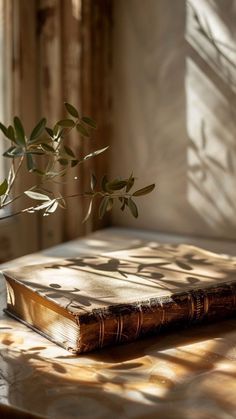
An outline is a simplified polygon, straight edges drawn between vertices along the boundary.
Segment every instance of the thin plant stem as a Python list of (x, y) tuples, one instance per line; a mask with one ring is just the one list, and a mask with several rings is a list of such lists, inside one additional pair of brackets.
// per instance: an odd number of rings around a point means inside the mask
[(22, 214), (22, 213), (27, 212), (34, 209), (32, 208), (34, 207), (29, 207), (18, 211), (14, 213), (12, 213), (2, 217), (0, 217), (0, 221), (3, 220), (8, 219), (15, 216)]
[[(132, 196), (132, 194), (125, 193), (123, 194), (111, 194), (104, 192), (99, 191), (92, 193), (93, 192), (88, 192), (75, 194), (63, 196), (55, 198), (52, 198), (58, 201), (66, 200), (72, 198), (78, 197), (82, 197), (94, 199), (97, 196), (106, 197), (104, 196), (115, 198), (124, 197), (128, 198)], [(31, 206), (32, 207), (29, 207), (7, 215), (2, 217), (0, 217), (0, 221), (6, 219), (19, 215), (23, 213), (31, 211), (33, 212), (35, 211), (35, 207)], [(5, 206), (20, 198), (24, 194), (21, 194), (9, 201), (3, 206)]]
[[(3, 198), (2, 201), (2, 206), (1, 204), (2, 208), (4, 205), (3, 205), (6, 201), (6, 200), (10, 193), (14, 184), (21, 167), (24, 159), (24, 156), (21, 156), (20, 159), (17, 169), (13, 171), (13, 175), (7, 190), (6, 194)], [(12, 166), (10, 170), (13, 168), (14, 168), (14, 162), (13, 160)]]
[(11, 204), (15, 201), (22, 197), (23, 197), (24, 193), (22, 193), (20, 194), (8, 201), (4, 203), (3, 202), (0, 209), (5, 207)]

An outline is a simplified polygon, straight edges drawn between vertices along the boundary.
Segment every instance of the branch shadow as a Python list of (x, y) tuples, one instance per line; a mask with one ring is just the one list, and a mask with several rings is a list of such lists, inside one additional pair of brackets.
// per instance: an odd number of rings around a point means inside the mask
[[(118, 253), (117, 257), (99, 256), (80, 257), (66, 259), (61, 262), (56, 262), (26, 267), (17, 272), (24, 284), (44, 297), (76, 313), (76, 309), (81, 309), (101, 307), (101, 303), (107, 308), (122, 300), (125, 304), (124, 289), (130, 304), (137, 302), (139, 298), (146, 299), (153, 297), (158, 297), (160, 291), (175, 294), (196, 287), (200, 288), (220, 281), (225, 283), (234, 281), (236, 261), (231, 259), (218, 258), (203, 250), (183, 245), (171, 245), (161, 244), (155, 247), (149, 247), (129, 249), (127, 254), (122, 250), (123, 258)], [(142, 290), (143, 294), (138, 297)]]
[[(236, 341), (235, 320), (221, 322), (217, 325), (198, 326), (178, 333), (168, 334), (119, 347), (113, 347), (99, 352), (77, 357), (68, 355), (63, 351), (57, 356), (49, 358), (43, 355), (49, 344), (41, 340), (42, 344), (19, 350), (14, 344), (14, 333), (6, 340), (1, 341), (0, 366), (0, 379), (8, 390), (8, 403), (26, 410), (50, 417), (54, 415), (58, 418), (72, 418), (79, 412), (83, 417), (90, 418), (93, 410), (93, 417), (98, 418), (111, 416), (118, 418), (132, 415), (139, 418), (172, 417), (174, 411), (177, 417), (189, 417), (191, 404), (207, 399), (210, 407), (213, 403), (218, 410), (215, 417), (223, 412), (232, 412), (235, 407), (235, 400), (225, 400), (225, 393), (222, 389), (222, 382), (226, 385), (232, 384), (236, 377), (236, 369), (218, 367), (227, 363), (235, 364), (232, 354)], [(200, 404), (198, 412), (205, 412), (206, 406)], [(234, 385), (227, 390), (230, 394), (236, 389)], [(212, 388), (208, 383), (212, 379)]]

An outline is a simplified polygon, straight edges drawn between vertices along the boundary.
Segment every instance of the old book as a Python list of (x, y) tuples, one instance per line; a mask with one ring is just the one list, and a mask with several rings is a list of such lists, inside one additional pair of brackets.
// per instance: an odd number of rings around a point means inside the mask
[(151, 246), (107, 253), (100, 256), (79, 257), (71, 259), (59, 259), (55, 262), (4, 271), (7, 287), (7, 305), (6, 312), (63, 347), (76, 353), (86, 352), (112, 344), (126, 343), (148, 334), (158, 333), (169, 328), (183, 327), (198, 322), (216, 320), (232, 315), (236, 310), (236, 258), (218, 255), (193, 246), (158, 244)]

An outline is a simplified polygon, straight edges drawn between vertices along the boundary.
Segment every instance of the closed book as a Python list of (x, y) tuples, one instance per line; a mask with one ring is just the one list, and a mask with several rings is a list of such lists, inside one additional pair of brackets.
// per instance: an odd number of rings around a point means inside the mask
[(217, 254), (189, 245), (152, 244), (148, 246), (106, 253), (98, 256), (86, 256), (67, 259), (58, 259), (53, 262), (13, 269), (4, 272), (7, 288), (7, 313), (23, 322), (56, 343), (75, 353), (87, 352), (112, 344), (119, 344), (135, 340), (146, 335), (159, 333), (164, 330), (183, 327), (204, 321), (216, 321), (234, 314), (236, 310), (236, 258)]

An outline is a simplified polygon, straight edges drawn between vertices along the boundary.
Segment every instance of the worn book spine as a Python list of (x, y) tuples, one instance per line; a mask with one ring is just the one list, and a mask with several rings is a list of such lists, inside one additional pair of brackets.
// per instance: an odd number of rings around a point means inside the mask
[(223, 283), (203, 289), (199, 288), (165, 297), (151, 298), (147, 300), (135, 303), (114, 305), (107, 308), (97, 309), (89, 313), (75, 317), (80, 329), (77, 351), (78, 353), (85, 352), (101, 348), (108, 345), (125, 343), (135, 340), (145, 335), (151, 335), (156, 334), (170, 327), (175, 328), (186, 326), (199, 323), (206, 321), (216, 321), (233, 315), (236, 311), (236, 282)]

